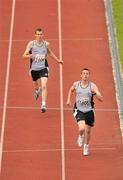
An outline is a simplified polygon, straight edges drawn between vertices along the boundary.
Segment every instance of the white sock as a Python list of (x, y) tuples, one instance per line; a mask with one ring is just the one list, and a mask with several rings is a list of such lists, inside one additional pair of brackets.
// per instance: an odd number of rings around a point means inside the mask
[(46, 105), (46, 101), (42, 101), (42, 105)]

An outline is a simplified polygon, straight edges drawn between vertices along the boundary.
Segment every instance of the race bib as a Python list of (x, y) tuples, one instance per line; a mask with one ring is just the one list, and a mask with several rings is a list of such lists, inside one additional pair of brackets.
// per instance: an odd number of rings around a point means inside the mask
[(90, 106), (90, 102), (89, 98), (82, 98), (79, 100), (79, 104), (84, 107), (86, 107)]
[(37, 54), (34, 59), (37, 63), (38, 62), (41, 61), (45, 59), (45, 55), (43, 55)]

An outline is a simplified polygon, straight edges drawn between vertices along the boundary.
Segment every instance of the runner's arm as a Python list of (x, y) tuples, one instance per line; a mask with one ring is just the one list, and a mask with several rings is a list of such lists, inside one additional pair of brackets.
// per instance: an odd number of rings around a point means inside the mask
[(70, 88), (68, 92), (67, 101), (66, 103), (69, 107), (71, 104), (71, 99), (72, 93), (75, 91), (76, 83), (75, 81), (72, 86)]
[(92, 94), (94, 94), (98, 100), (102, 102), (103, 100), (103, 98), (97, 86), (95, 85), (97, 84), (92, 83), (92, 87), (91, 90)]
[(30, 41), (27, 46), (25, 51), (23, 55), (23, 59), (31, 59), (32, 58), (32, 54), (30, 52), (32, 47), (33, 41)]
[(63, 64), (63, 61), (58, 59), (54, 53), (52, 51), (49, 46), (49, 43), (47, 43), (47, 49), (48, 55), (57, 61), (58, 63)]

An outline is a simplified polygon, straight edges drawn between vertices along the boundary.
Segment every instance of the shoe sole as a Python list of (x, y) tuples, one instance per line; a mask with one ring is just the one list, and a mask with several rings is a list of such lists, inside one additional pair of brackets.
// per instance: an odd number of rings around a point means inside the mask
[(46, 112), (46, 109), (41, 109), (41, 112), (44, 113)]
[(77, 143), (78, 147), (82, 148), (81, 147), (83, 146), (78, 144)]

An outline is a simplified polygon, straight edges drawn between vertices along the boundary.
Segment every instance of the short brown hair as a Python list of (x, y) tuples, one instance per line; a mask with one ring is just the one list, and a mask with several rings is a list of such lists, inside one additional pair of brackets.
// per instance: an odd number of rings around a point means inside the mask
[(41, 28), (37, 28), (35, 31), (35, 35), (36, 34), (38, 30), (38, 32), (43, 32), (45, 31)]
[(81, 71), (81, 75), (84, 70), (85, 70), (89, 72), (90, 75), (90, 70), (87, 68), (83, 68)]

